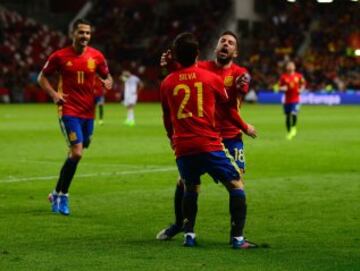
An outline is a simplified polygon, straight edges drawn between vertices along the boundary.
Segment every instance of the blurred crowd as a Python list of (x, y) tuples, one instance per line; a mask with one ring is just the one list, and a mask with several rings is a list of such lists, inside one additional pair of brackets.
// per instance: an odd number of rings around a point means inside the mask
[(102, 0), (96, 1), (94, 7), (89, 15), (89, 19), (96, 27), (96, 35), (94, 35), (94, 42), (102, 45), (108, 59), (112, 68), (117, 74), (122, 70), (129, 70), (140, 75), (148, 86), (155, 87), (158, 85), (158, 66), (161, 53), (169, 48), (172, 41), (178, 33), (185, 31), (193, 32), (199, 39), (200, 45), (205, 46), (213, 38), (212, 36), (218, 27), (217, 22), (221, 21), (232, 1), (226, 0), (221, 1), (215, 0), (183, 1), (143, 0), (138, 0), (126, 1), (125, 5), (123, 0)]
[(16, 12), (7, 10), (0, 7), (0, 70), (1, 74), (0, 79), (0, 93), (4, 94), (7, 93), (11, 100), (17, 102), (21, 102), (29, 97), (24, 97), (24, 92), (28, 95), (37, 95), (39, 99), (48, 99), (42, 92), (38, 91), (36, 83), (37, 74), (51, 52), (64, 46), (67, 40), (66, 36), (63, 33), (49, 29), (46, 25), (41, 24), (30, 18), (24, 17)]
[(252, 33), (252, 49), (249, 54), (243, 57), (244, 62), (252, 71), (254, 82), (256, 89), (276, 89), (276, 84), (279, 76), (283, 71), (284, 63), (290, 59), (295, 61), (299, 71), (303, 73), (307, 81), (307, 89), (311, 91), (321, 91), (330, 92), (336, 90), (360, 90), (360, 57), (355, 57), (355, 49), (360, 47), (360, 32), (359, 28), (360, 22), (360, 4), (352, 2), (342, 2), (337, 5), (320, 5), (312, 1), (304, 1), (300, 4), (294, 3), (276, 6), (271, 10), (261, 28)]
[[(290, 59), (295, 61), (299, 71), (303, 73), (307, 81), (307, 89), (313, 91), (360, 90), (360, 57), (355, 57), (354, 48), (360, 48), (360, 32), (358, 28), (360, 24), (359, 8), (351, 3), (340, 5), (317, 5), (312, 1), (305, 1), (300, 5), (295, 3), (278, 6), (275, 4), (263, 15), (264, 19), (260, 27), (255, 28), (244, 43), (249, 47), (241, 51), (240, 64), (249, 68), (253, 78), (253, 88), (257, 90), (276, 90), (277, 82), (285, 62)], [(172, 40), (179, 33), (183, 31), (194, 32), (199, 38), (202, 49), (211, 46), (211, 42), (219, 31), (219, 24), (228, 16), (232, 1), (204, 0), (195, 1), (129, 0), (103, 0), (94, 2), (94, 6), (87, 18), (94, 24), (93, 45), (104, 51), (112, 71), (115, 76), (125, 70), (129, 70), (141, 77), (148, 89), (156, 90), (159, 83), (159, 73), (158, 64), (161, 53), (169, 48)], [(0, 7), (0, 96), (7, 92), (12, 102), (16, 102), (38, 100), (48, 100), (45, 94), (37, 89), (36, 77), (49, 54), (55, 50), (65, 46), (69, 41), (66, 34), (51, 30), (47, 26), (14, 12)]]

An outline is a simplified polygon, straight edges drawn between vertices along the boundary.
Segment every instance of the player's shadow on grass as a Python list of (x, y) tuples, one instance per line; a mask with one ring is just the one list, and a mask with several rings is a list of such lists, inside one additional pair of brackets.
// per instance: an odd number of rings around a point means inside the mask
[(55, 215), (57, 215), (53, 213), (47, 209), (42, 209), (38, 208), (40, 209), (31, 209), (25, 210), (21, 213), (28, 214), (36, 216), (42, 216)]
[[(161, 248), (159, 247), (170, 248), (174, 248), (183, 247), (183, 240), (180, 236), (170, 240), (165, 240), (147, 239), (125, 240), (121, 241), (123, 242), (132, 246), (132, 245), (137, 246), (141, 245), (142, 246), (148, 246), (152, 248), (155, 246)], [(205, 240), (198, 240), (197, 245), (193, 248), (198, 249), (200, 249), (215, 250), (227, 248), (231, 249), (231, 247), (229, 243), (225, 241), (221, 241), (209, 240), (203, 239)], [(267, 249), (271, 246), (267, 243), (260, 243), (258, 248), (256, 249)], [(186, 249), (193, 249), (191, 248), (183, 248)]]

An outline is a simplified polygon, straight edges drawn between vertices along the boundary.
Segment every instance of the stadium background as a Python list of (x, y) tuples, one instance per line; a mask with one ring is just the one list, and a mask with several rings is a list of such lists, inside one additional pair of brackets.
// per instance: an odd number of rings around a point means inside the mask
[(35, 83), (37, 74), (49, 53), (67, 43), (68, 25), (88, 2), (77, 0), (38, 0), (32, 1), (0, 0), (0, 99), (12, 102), (0, 104), (0, 271), (9, 271), (170, 270), (203, 270), (282, 271), (287, 270), (358, 271), (360, 266), (360, 219), (359, 215), (360, 175), (360, 105), (334, 106), (310, 105), (302, 107), (299, 115), (298, 134), (292, 141), (285, 140), (285, 125), (281, 104), (264, 105), (260, 102), (279, 103), (281, 98), (273, 89), (286, 54), (293, 56), (309, 82), (307, 103), (356, 103), (359, 91), (359, 58), (354, 55), (359, 46), (359, 2), (334, 0), (332, 4), (319, 4), (314, 0), (290, 2), (283, 0), (235, 1), (146, 0), (140, 1), (95, 1), (87, 16), (96, 26), (92, 44), (105, 51), (115, 78), (125, 69), (131, 69), (145, 81), (147, 87), (141, 94), (142, 101), (158, 100), (158, 57), (177, 33), (186, 30), (194, 31), (202, 41), (202, 58), (211, 57), (217, 34), (227, 27), (236, 31), (242, 36), (240, 64), (249, 67), (253, 76), (253, 87), (258, 95), (258, 104), (244, 104), (241, 113), (245, 120), (256, 126), (258, 133), (256, 141), (244, 136), (246, 156), (246, 185), (248, 204), (248, 216), (245, 232), (247, 238), (260, 244), (268, 243), (268, 248), (245, 251), (235, 251), (229, 248), (228, 196), (221, 185), (215, 185), (207, 175), (203, 177), (196, 230), (199, 244), (195, 250), (182, 248), (182, 235), (169, 242), (160, 242), (154, 238), (159, 230), (171, 223), (174, 186), (178, 174), (171, 149), (163, 127), (159, 103), (142, 103), (136, 106), (136, 124), (133, 128), (122, 124), (127, 112), (119, 103), (119, 80), (114, 91), (108, 93), (108, 101), (117, 101), (106, 105), (104, 125), (96, 125), (92, 145), (85, 153), (74, 179), (70, 194), (72, 213), (67, 217), (52, 214), (46, 198), (56, 181), (60, 166), (66, 155), (67, 147), (59, 129), (56, 107)]
[[(92, 45), (102, 50), (108, 59), (111, 71), (116, 79), (124, 69), (129, 70), (140, 76), (145, 83), (145, 88), (140, 94), (140, 101), (158, 101), (159, 72), (158, 65), (161, 53), (169, 47), (172, 39), (182, 31), (192, 31), (200, 38), (203, 58), (211, 58), (217, 36), (225, 29), (234, 30), (241, 38), (240, 56), (238, 62), (249, 69), (252, 75), (252, 89), (257, 93), (260, 102), (280, 103), (281, 97), (266, 94), (277, 89), (277, 81), (282, 70), (284, 62), (290, 58), (294, 60), (308, 82), (307, 89), (309, 93), (322, 93), (318, 96), (311, 95), (304, 99), (307, 103), (338, 104), (343, 100), (347, 103), (359, 103), (360, 97), (355, 92), (360, 89), (360, 31), (359, 2), (352, 0), (335, 0), (330, 3), (312, 0), (287, 1), (283, 0), (222, 0), (173, 1), (155, 0), (113, 0), (93, 1), (79, 0), (69, 1), (51, 0), (24, 1), (1, 0), (0, 5), (0, 46), (1, 58), (0, 97), (3, 102), (48, 102), (49, 98), (37, 85), (36, 78), (48, 55), (53, 51), (69, 43), (68, 35), (69, 23), (78, 17), (86, 17), (95, 25)], [(119, 101), (121, 85), (117, 79), (114, 89), (106, 94), (107, 101)], [(254, 92), (248, 99), (254, 99)], [(323, 94), (334, 94), (329, 97)]]

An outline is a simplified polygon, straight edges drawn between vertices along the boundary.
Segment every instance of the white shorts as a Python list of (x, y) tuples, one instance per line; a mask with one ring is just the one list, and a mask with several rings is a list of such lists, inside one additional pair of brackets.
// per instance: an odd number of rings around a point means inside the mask
[(96, 106), (97, 105), (103, 105), (105, 102), (105, 97), (103, 96), (99, 96), (95, 97)]
[(123, 103), (125, 106), (134, 105), (136, 104), (137, 100), (137, 94), (128, 94), (126, 92), (124, 98)]

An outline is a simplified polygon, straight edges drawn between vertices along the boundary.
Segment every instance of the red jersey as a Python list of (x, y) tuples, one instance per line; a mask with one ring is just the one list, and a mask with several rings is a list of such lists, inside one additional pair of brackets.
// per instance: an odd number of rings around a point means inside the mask
[(227, 94), (224, 88), (223, 81), (215, 74), (200, 68), (194, 65), (190, 67), (183, 68), (172, 73), (165, 78), (161, 85), (160, 90), (163, 111), (164, 123), (168, 135), (175, 150), (176, 157), (201, 153), (223, 150), (220, 136), (215, 127), (215, 104), (219, 101), (227, 101)]
[(58, 83), (58, 91), (69, 95), (65, 97), (66, 101), (63, 105), (59, 106), (59, 111), (61, 116), (65, 115), (70, 116), (90, 119), (94, 118), (95, 105), (94, 98), (95, 100), (94, 87), (95, 81), (97, 74), (104, 78), (108, 75), (109, 71), (104, 57), (101, 52), (91, 47), (86, 47), (84, 51), (81, 55), (78, 55), (72, 46), (70, 46), (54, 52), (48, 59), (42, 70), (44, 75), (50, 75), (56, 72), (58, 72), (60, 76)]
[(304, 77), (299, 73), (295, 72), (291, 74), (285, 73), (281, 75), (279, 85), (282, 86), (287, 86), (287, 90), (285, 92), (285, 104), (294, 103), (298, 103), (300, 99), (300, 90), (301, 86), (305, 84), (305, 82)]
[(216, 125), (220, 132), (222, 139), (229, 139), (241, 135), (241, 131), (239, 127), (243, 130), (247, 130), (247, 125), (241, 118), (238, 112), (240, 105), (240, 95), (244, 95), (248, 92), (249, 88), (249, 83), (245, 85), (242, 89), (237, 88), (235, 82), (238, 77), (245, 76), (250, 76), (248, 72), (245, 68), (239, 66), (233, 63), (230, 67), (226, 68), (221, 67), (217, 66), (215, 61), (198, 61), (198, 66), (202, 68), (210, 71), (220, 76), (227, 91), (229, 98), (228, 102), (220, 105), (216, 108)]

